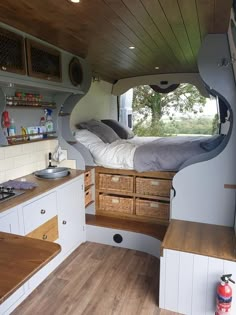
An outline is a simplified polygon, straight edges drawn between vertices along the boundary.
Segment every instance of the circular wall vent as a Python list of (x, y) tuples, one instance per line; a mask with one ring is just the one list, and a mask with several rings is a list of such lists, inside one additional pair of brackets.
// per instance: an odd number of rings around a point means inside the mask
[(113, 237), (114, 242), (117, 243), (121, 243), (123, 241), (123, 237), (119, 234), (115, 234)]
[(69, 68), (69, 77), (71, 81), (71, 83), (75, 86), (77, 86), (82, 83), (83, 77), (82, 67), (78, 58), (74, 58), (70, 61)]

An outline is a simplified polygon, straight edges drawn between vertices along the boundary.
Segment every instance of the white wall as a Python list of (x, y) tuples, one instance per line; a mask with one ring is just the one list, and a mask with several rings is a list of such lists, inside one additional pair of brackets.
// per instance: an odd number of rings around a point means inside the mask
[(232, 111), (232, 133), (226, 146), (220, 154), (210, 160), (191, 165), (178, 172), (174, 178), (173, 185), (176, 191), (176, 195), (172, 201), (172, 217), (177, 219), (230, 226), (234, 226), (235, 198), (235, 194), (233, 190), (223, 188), (225, 184), (236, 184), (236, 125), (235, 121), (236, 113), (236, 88), (232, 69), (231, 65), (226, 67), (220, 65), (223, 58), (230, 59), (227, 35), (214, 35), (208, 35), (205, 39), (199, 55), (199, 71), (205, 83), (225, 99), (231, 107)]
[(85, 121), (93, 118), (99, 120), (108, 118), (117, 119), (117, 107), (116, 96), (111, 95), (112, 84), (104, 81), (96, 81), (92, 83), (90, 88), (88, 92), (78, 103), (73, 110), (71, 114), (71, 118), (70, 123), (72, 129), (74, 129), (74, 126), (79, 122)]
[[(49, 140), (47, 141), (43, 141), (18, 145), (9, 146), (5, 147), (0, 147), (0, 183), (4, 182), (11, 179), (15, 179), (32, 173), (37, 170), (42, 169), (48, 166), (48, 152), (54, 152), (58, 145), (58, 140)], [(60, 163), (60, 166), (65, 166), (75, 168), (75, 164), (74, 161), (67, 160)], [(66, 151), (62, 152), (66, 155)]]

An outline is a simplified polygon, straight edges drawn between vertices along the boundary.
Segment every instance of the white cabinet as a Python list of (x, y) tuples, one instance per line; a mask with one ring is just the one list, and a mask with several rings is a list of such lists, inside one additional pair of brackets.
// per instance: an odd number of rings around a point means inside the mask
[[(164, 249), (161, 259), (160, 274), (160, 291), (159, 304), (160, 308), (166, 309), (175, 312), (186, 315), (214, 315), (215, 307), (216, 286), (221, 276), (228, 273), (236, 275), (236, 262), (233, 262), (206, 256), (172, 250)], [(236, 299), (233, 299), (231, 314), (236, 314)], [(235, 285), (232, 285), (233, 290), (236, 291)]]
[(24, 229), (25, 234), (27, 234), (34, 230), (38, 227), (57, 215), (57, 207), (56, 192), (54, 192), (46, 195), (38, 199), (31, 202), (23, 207)]
[(20, 232), (18, 216), (17, 207), (9, 210), (0, 214), (0, 231), (3, 232), (11, 233), (15, 234), (19, 234)]
[(59, 235), (59, 242), (62, 248), (62, 255), (67, 255), (78, 246), (85, 241), (85, 217), (84, 194), (84, 177), (82, 174), (77, 180), (62, 187), (58, 189), (57, 193), (58, 209)]
[(32, 277), (2, 304), (0, 306), (0, 315), (10, 314), (44, 279), (77, 247), (83, 242), (85, 242), (85, 217), (84, 194), (84, 174), (81, 175), (66, 183), (53, 189), (47, 193), (31, 200), (12, 209), (6, 211), (0, 214), (0, 231), (26, 235), (43, 225), (56, 216), (58, 216), (58, 221), (59, 237), (57, 241), (62, 247), (61, 253), (58, 255)]

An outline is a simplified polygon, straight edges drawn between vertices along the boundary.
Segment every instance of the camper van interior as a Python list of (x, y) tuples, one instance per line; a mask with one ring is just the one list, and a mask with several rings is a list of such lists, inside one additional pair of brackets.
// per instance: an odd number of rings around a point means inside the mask
[[(235, 122), (236, 108), (236, 1), (228, 0), (44, 0), (6, 0), (0, 2), (0, 109), (1, 113), (0, 146), (0, 315), (62, 314), (75, 315), (175, 315), (219, 315), (231, 309), (231, 314), (236, 314), (236, 286), (231, 284), (233, 297), (224, 302), (215, 294), (222, 275), (231, 275), (236, 280), (236, 126)], [(148, 84), (159, 94), (170, 93), (183, 83), (195, 86), (203, 97), (216, 99), (219, 119), (216, 134), (205, 136), (139, 137), (133, 130), (132, 102), (133, 88)]]

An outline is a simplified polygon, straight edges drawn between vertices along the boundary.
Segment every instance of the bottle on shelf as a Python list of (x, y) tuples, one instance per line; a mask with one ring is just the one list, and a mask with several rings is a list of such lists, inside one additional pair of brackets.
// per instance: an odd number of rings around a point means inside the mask
[(46, 114), (46, 120), (45, 125), (47, 133), (48, 132), (52, 132), (53, 130), (53, 123), (51, 115), (52, 114), (52, 110), (51, 109), (47, 109), (45, 110)]
[(10, 125), (8, 131), (9, 136), (15, 136), (16, 134), (16, 127), (15, 122), (13, 118), (11, 118), (10, 121)]

